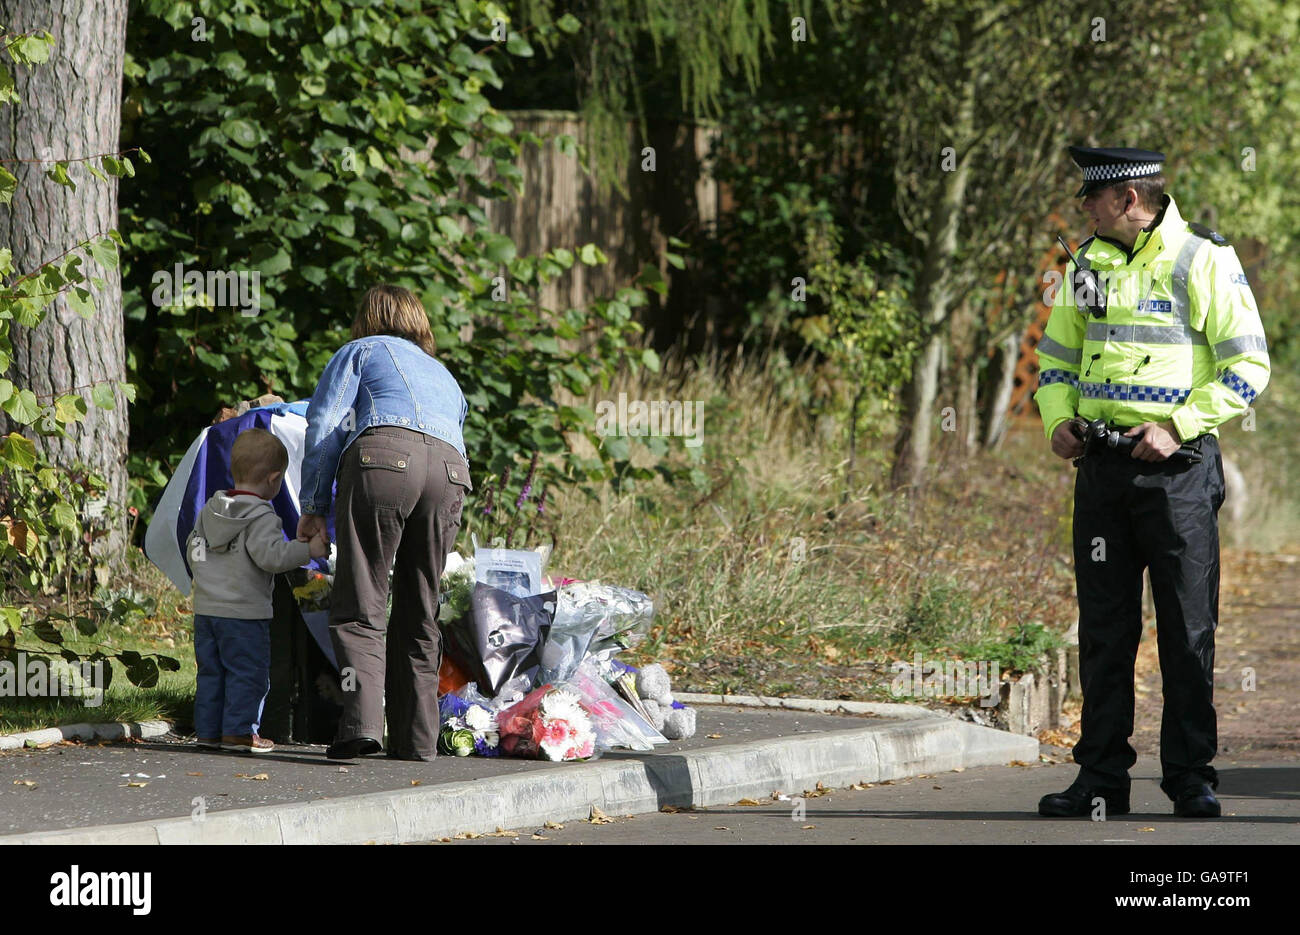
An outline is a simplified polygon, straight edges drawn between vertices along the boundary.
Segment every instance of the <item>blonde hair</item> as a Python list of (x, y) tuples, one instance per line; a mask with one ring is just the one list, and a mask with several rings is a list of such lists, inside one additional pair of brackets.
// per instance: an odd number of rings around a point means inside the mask
[(232, 477), (236, 482), (245, 481), (260, 483), (276, 471), (284, 471), (288, 465), (288, 453), (283, 443), (275, 436), (266, 430), (258, 428), (249, 428), (239, 434), (232, 445), (230, 459)]
[(411, 291), (399, 286), (383, 284), (371, 287), (362, 298), (351, 328), (351, 339), (355, 339), (377, 335), (391, 335), (410, 340), (431, 356), (436, 355), (436, 344), (430, 328), (427, 314), (421, 302)]

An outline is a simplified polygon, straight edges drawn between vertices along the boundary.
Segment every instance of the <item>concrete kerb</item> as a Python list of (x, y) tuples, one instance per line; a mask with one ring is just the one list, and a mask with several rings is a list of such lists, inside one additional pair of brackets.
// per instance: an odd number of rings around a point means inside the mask
[(542, 824), (588, 818), (594, 805), (610, 816), (655, 812), (665, 805), (706, 807), (731, 804), (743, 798), (767, 800), (778, 791), (794, 797), (820, 783), (833, 788), (961, 768), (1037, 759), (1038, 741), (938, 715), (844, 729), (672, 754), (613, 753), (594, 763), (561, 765), (517, 775), (274, 806), (206, 813), (201, 819), (175, 818), (0, 837), (0, 844), (181, 843), (240, 844), (263, 843), (305, 844), (398, 843), (434, 840), (464, 832), (489, 833), (500, 828), (530, 829)]
[(39, 745), (75, 740), (85, 742), (99, 740), (119, 740), (135, 738), (150, 738), (165, 735), (171, 730), (172, 724), (162, 719), (138, 722), (82, 723), (5, 735), (0, 735), (0, 752), (22, 748), (29, 742)]

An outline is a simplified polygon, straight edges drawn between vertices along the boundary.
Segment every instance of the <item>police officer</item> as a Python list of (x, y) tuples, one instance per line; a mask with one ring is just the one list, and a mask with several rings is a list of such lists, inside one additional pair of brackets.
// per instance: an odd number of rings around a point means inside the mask
[[(1079, 640), (1083, 701), (1081, 737), (1073, 752), (1081, 772), (1068, 790), (1042, 798), (1038, 813), (1048, 816), (1089, 816), (1100, 797), (1110, 815), (1128, 813), (1134, 715), (1134, 667), (1141, 630), (1142, 573), (1148, 568), (1155, 605), (1164, 704), (1160, 742), (1162, 789), (1174, 803), (1174, 815), (1217, 818), (1216, 723), (1212, 686), (1219, 585), (1217, 514), (1226, 493), (1216, 427), (1246, 410), (1269, 379), (1269, 357), (1258, 309), (1236, 253), (1221, 235), (1183, 218), (1164, 187), (1162, 154), (1148, 150), (1069, 148), (1083, 175), (1082, 206), (1096, 230), (1080, 247), (1056, 296), (1044, 335), (1037, 346), (1041, 371), (1036, 399), (1053, 452), (1068, 460), (1085, 454), (1074, 417), (1104, 420), (1135, 442), (1130, 453), (1105, 447), (1078, 460), (1072, 536), (1080, 613)], [(1172, 456), (1181, 448), (1198, 451), (1200, 460)]]

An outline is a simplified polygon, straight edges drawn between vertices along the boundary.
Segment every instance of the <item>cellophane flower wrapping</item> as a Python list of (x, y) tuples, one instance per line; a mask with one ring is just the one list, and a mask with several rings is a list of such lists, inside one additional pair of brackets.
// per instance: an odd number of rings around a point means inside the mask
[(556, 761), (586, 759), (596, 755), (596, 734), (589, 715), (582, 703), (580, 695), (561, 686), (546, 684), (534, 690), (517, 703), (498, 713), (501, 751), (507, 755)]
[(630, 589), (586, 581), (566, 585), (562, 590), (566, 592), (565, 599), (587, 620), (596, 620), (596, 627), (586, 651), (588, 656), (608, 658), (614, 654), (635, 645), (648, 634), (654, 615), (653, 601), (644, 593)]
[(444, 695), (438, 700), (441, 725), (439, 740), (439, 752), (449, 755), (461, 756), (476, 755), (490, 757), (500, 756), (500, 739), (497, 727), (496, 704), (479, 693), (476, 684), (471, 682), (455, 692)]
[(620, 697), (604, 678), (596, 661), (588, 659), (580, 665), (565, 686), (579, 695), (585, 708), (592, 720), (598, 748), (602, 750), (625, 748), (641, 751), (651, 751), (655, 745), (667, 743), (668, 739)]

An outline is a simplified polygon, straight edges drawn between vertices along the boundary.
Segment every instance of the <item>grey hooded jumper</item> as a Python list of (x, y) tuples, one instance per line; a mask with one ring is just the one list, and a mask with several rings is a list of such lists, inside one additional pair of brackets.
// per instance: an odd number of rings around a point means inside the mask
[(187, 555), (193, 579), (192, 598), (194, 614), (243, 619), (270, 619), (273, 615), (272, 604), (273, 574), (290, 570), (306, 564), (311, 559), (309, 542), (285, 539), (282, 522), (269, 502), (251, 494), (228, 495), (226, 491), (217, 491), (202, 509), (187, 542)]

